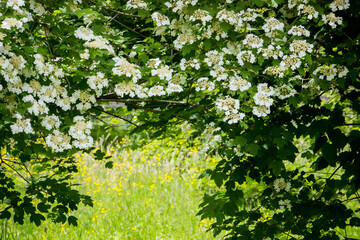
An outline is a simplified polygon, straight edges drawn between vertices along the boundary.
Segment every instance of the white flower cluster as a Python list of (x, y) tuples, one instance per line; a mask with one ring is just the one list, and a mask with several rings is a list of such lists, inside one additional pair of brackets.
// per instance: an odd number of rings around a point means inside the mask
[(242, 92), (247, 90), (251, 87), (251, 83), (237, 75), (230, 77), (229, 85), (229, 89), (233, 91), (237, 91), (240, 90)]
[(30, 5), (30, 9), (32, 10), (39, 16), (43, 15), (45, 13), (45, 9), (44, 8), (41, 4), (34, 1), (35, 0), (31, 0), (29, 1)]
[(286, 190), (284, 191), (289, 192), (291, 188), (291, 183), (289, 182), (284, 182), (286, 181), (282, 178), (281, 178), (274, 180), (274, 188), (277, 193), (278, 193), (283, 190)]
[(83, 149), (91, 147), (93, 143), (93, 139), (90, 135), (92, 126), (92, 124), (90, 121), (86, 121), (84, 117), (80, 116), (75, 116), (77, 117), (74, 117), (73, 121), (75, 124), (71, 126), (69, 130), (69, 134), (72, 138), (77, 139), (74, 141), (74, 145), (78, 148)]
[(228, 74), (226, 72), (227, 70), (223, 67), (219, 65), (216, 65), (211, 69), (210, 74), (210, 75), (216, 79), (216, 81), (220, 81), (225, 80), (228, 78)]
[(158, 86), (154, 86), (149, 89), (148, 94), (149, 97), (160, 96), (162, 96), (166, 94), (166, 92), (164, 90), (163, 86), (157, 85)]
[(338, 10), (344, 10), (349, 8), (350, 6), (349, 0), (334, 0), (330, 5), (331, 10), (334, 12)]
[(154, 12), (151, 16), (153, 20), (156, 24), (158, 27), (163, 26), (170, 25), (170, 21), (168, 17), (159, 13), (160, 12)]
[(289, 199), (285, 199), (283, 200), (279, 200), (278, 205), (279, 203), (279, 208), (280, 210), (284, 210), (286, 208), (290, 210), (292, 207), (291, 203)]
[(167, 87), (166, 90), (167, 93), (169, 94), (182, 92), (183, 90), (184, 89), (180, 86), (182, 85), (176, 84), (174, 84), (170, 82)]
[(15, 134), (23, 132), (27, 134), (33, 134), (35, 133), (31, 125), (30, 119), (25, 119), (19, 114), (15, 114), (16, 122), (10, 126), (12, 133)]
[(151, 75), (154, 76), (158, 76), (161, 80), (165, 80), (163, 79), (170, 81), (172, 77), (172, 74), (173, 70), (168, 67), (170, 66), (165, 65), (151, 70)]
[(196, 10), (195, 10), (193, 14), (190, 16), (189, 20), (192, 21), (200, 20), (204, 26), (205, 24), (206, 26), (206, 23), (212, 20), (212, 16), (210, 15), (208, 11), (203, 10), (199, 9), (198, 9)]
[(20, 20), (15, 19), (17, 18), (5, 18), (2, 22), (0, 28), (10, 30), (14, 27), (18, 29), (23, 30), (23, 22)]
[(311, 53), (313, 50), (313, 44), (308, 43), (304, 40), (294, 40), (290, 45), (290, 47), (289, 48), (292, 53), (300, 57), (305, 57), (306, 53), (306, 52)]
[(223, 21), (235, 26), (240, 26), (242, 25), (242, 21), (238, 14), (236, 14), (233, 10), (229, 11), (225, 9), (222, 10), (217, 13), (216, 19), (217, 18), (220, 20), (218, 21)]
[(102, 89), (108, 86), (108, 79), (105, 78), (103, 73), (101, 72), (96, 72), (98, 73), (94, 76), (90, 76), (86, 77), (88, 78), (87, 82), (90, 88), (94, 90), (95, 90), (97, 96), (100, 96), (102, 93)]
[(113, 59), (115, 62), (115, 66), (112, 70), (113, 74), (120, 76), (126, 75), (124, 76), (128, 77), (132, 77), (132, 81), (136, 83), (141, 77), (141, 73), (137, 65), (129, 63), (125, 58), (121, 57), (114, 57)]
[(218, 99), (215, 103), (216, 108), (220, 111), (225, 113), (225, 117), (224, 117), (223, 121), (227, 122), (230, 124), (237, 123), (242, 120), (245, 116), (245, 114), (239, 112), (240, 106), (240, 101), (237, 99), (232, 98), (228, 96), (227, 96), (223, 99)]
[(284, 23), (280, 22), (280, 21), (273, 17), (267, 19), (265, 24), (262, 27), (262, 28), (266, 33), (271, 32), (276, 30), (283, 31), (284, 27)]
[(242, 10), (241, 12), (240, 10), (240, 15), (243, 21), (250, 22), (255, 22), (258, 16), (259, 16), (258, 13), (255, 12), (254, 9), (248, 8), (246, 11)]
[(250, 48), (261, 48), (263, 45), (263, 40), (257, 36), (253, 34), (247, 34), (246, 38), (243, 40), (243, 44), (248, 46)]
[(34, 115), (37, 116), (44, 114), (47, 114), (49, 110), (46, 104), (41, 100), (36, 101), (32, 95), (28, 95), (24, 97), (23, 96), (23, 101), (32, 103), (32, 106), (27, 109), (27, 110), (29, 113)]
[(337, 25), (341, 25), (342, 23), (342, 17), (337, 17), (334, 13), (330, 13), (326, 15), (322, 15), (322, 21), (323, 19), (324, 23), (329, 24), (332, 28), (336, 28)]
[(204, 60), (205, 64), (206, 62), (208, 66), (218, 65), (222, 65), (224, 64), (223, 59), (224, 54), (223, 53), (219, 53), (217, 50), (214, 50), (210, 51), (205, 54), (206, 58)]
[(71, 138), (70, 136), (64, 134), (57, 130), (54, 130), (53, 133), (48, 135), (45, 139), (46, 145), (51, 148), (55, 151), (58, 152), (62, 152), (65, 150), (72, 149), (72, 145), (70, 144)]
[(200, 64), (198, 60), (196, 59), (192, 59), (187, 61), (187, 60), (183, 58), (182, 60), (181, 58), (180, 65), (180, 69), (183, 71), (185, 71), (187, 67), (190, 67), (196, 69), (194, 70), (199, 70), (200, 68)]
[(294, 8), (297, 4), (304, 4), (308, 3), (308, 0), (289, 0), (288, 3), (288, 8), (290, 9)]
[(126, 9), (133, 9), (131, 8), (136, 9), (141, 8), (146, 9), (147, 7), (147, 3), (141, 0), (129, 0), (126, 4)]
[(172, 11), (176, 13), (177, 11), (181, 12), (189, 5), (195, 6), (197, 4), (198, 0), (171, 0), (170, 2), (166, 2), (164, 3), (168, 8), (172, 9)]
[(293, 96), (296, 94), (296, 90), (291, 86), (287, 85), (283, 85), (275, 89), (275, 94), (273, 94), (279, 98), (279, 99), (283, 100)]
[(301, 61), (296, 55), (285, 55), (280, 63), (280, 69), (284, 71), (285, 71), (290, 68), (290, 69), (294, 70), (300, 67), (302, 62)]
[(293, 26), (288, 32), (288, 34), (291, 34), (295, 36), (304, 36), (308, 37), (310, 36), (310, 32), (309, 31), (304, 28), (306, 27), (304, 27), (300, 25), (301, 26)]
[(95, 37), (92, 41), (88, 41), (84, 44), (86, 47), (98, 49), (107, 50), (110, 54), (114, 54), (115, 52), (113, 48), (108, 40), (101, 36), (95, 36)]
[(60, 127), (60, 121), (59, 117), (53, 114), (49, 116), (45, 116), (42, 121), (41, 124), (44, 127), (48, 130), (57, 129)]
[(76, 90), (73, 94), (70, 99), (71, 103), (76, 104), (76, 109), (80, 110), (87, 109), (91, 108), (92, 105), (96, 103), (96, 99), (94, 95), (92, 95), (89, 91), (85, 90)]
[(175, 49), (179, 50), (183, 48), (183, 46), (193, 44), (195, 42), (196, 38), (196, 37), (192, 32), (191, 30), (188, 31), (183, 33), (179, 35), (175, 41), (173, 42), (174, 44)]
[(240, 66), (242, 66), (246, 63), (244, 62), (255, 63), (255, 55), (251, 52), (253, 51), (245, 50), (245, 51), (241, 51), (237, 56), (238, 64), (239, 62)]
[(316, 69), (313, 73), (314, 75), (321, 74), (319, 77), (321, 79), (325, 79), (329, 81), (333, 80), (337, 75), (340, 78), (345, 77), (349, 71), (348, 70), (345, 66), (338, 65), (334, 64), (329, 65), (331, 66), (321, 66)]
[(213, 82), (209, 81), (209, 78), (207, 77), (201, 77), (203, 78), (199, 78), (197, 81), (195, 89), (197, 91), (213, 91), (215, 88), (215, 84)]
[(74, 36), (78, 38), (86, 41), (90, 41), (95, 39), (95, 35), (94, 35), (92, 30), (83, 26), (79, 27), (76, 31), (75, 29)]
[(284, 55), (282, 51), (280, 49), (282, 48), (279, 46), (273, 47), (275, 46), (271, 44), (266, 48), (261, 48), (258, 50), (258, 54), (261, 53), (264, 58), (267, 59), (272, 58), (276, 59), (280, 58)]
[(316, 11), (314, 7), (310, 5), (300, 4), (298, 7), (298, 15), (304, 14), (303, 15), (307, 16), (307, 18), (311, 20), (317, 18), (318, 18), (319, 13)]
[(268, 83), (259, 83), (257, 87), (257, 92), (253, 97), (255, 104), (257, 104), (258, 105), (253, 108), (253, 114), (259, 117), (263, 117), (267, 116), (270, 112), (270, 107), (273, 103), (274, 100), (270, 97), (275, 93), (272, 87), (268, 87)]

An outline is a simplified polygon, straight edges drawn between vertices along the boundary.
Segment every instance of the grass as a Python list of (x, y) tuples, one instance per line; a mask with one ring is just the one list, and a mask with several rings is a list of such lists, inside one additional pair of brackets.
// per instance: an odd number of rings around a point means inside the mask
[(106, 169), (103, 162), (94, 160), (90, 155), (78, 155), (78, 162), (79, 171), (74, 178), (74, 182), (80, 183), (79, 190), (92, 196), (94, 203), (94, 208), (86, 207), (80, 208), (75, 214), (78, 218), (78, 227), (52, 223), (49, 219), (38, 227), (28, 221), (23, 225), (12, 224), (12, 221), (2, 223), (2, 234), (7, 239), (65, 239), (69, 240), (74, 239), (167, 239), (215, 239), (210, 232), (205, 232), (212, 222), (208, 220), (202, 220), (196, 215), (204, 189), (213, 187), (212, 183), (197, 178), (204, 169), (213, 166), (215, 159), (199, 153), (196, 147), (184, 148), (182, 142), (153, 142), (138, 150), (125, 150), (120, 147), (128, 144), (129, 140), (123, 139), (116, 144), (114, 143), (109, 144), (106, 150), (114, 162), (114, 168)]

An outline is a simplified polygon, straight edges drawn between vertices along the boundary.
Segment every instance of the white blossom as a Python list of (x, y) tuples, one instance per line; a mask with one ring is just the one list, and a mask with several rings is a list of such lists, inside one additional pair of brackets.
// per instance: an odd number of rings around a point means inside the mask
[(261, 106), (254, 106), (252, 112), (255, 115), (259, 117), (265, 117), (270, 114), (270, 108), (264, 105), (259, 105)]
[(23, 24), (22, 21), (20, 21), (15, 18), (5, 18), (1, 24), (1, 28), (9, 30), (11, 30), (12, 27), (15, 27), (19, 29), (22, 29)]
[(70, 143), (71, 139), (71, 137), (60, 132), (61, 131), (55, 130), (54, 129), (53, 133), (48, 135), (45, 139), (46, 144), (47, 146), (52, 148), (55, 152), (62, 152), (65, 150), (71, 149), (72, 147)]
[(208, 66), (217, 65), (222, 65), (224, 64), (223, 59), (223, 53), (219, 53), (217, 50), (213, 50), (211, 51), (210, 51), (205, 54), (206, 58), (204, 60), (205, 64), (206, 62)]
[(86, 121), (84, 117), (80, 116), (75, 116), (77, 117), (74, 117), (73, 121), (75, 124), (70, 127), (69, 131), (69, 135), (73, 138), (78, 140), (86, 138), (91, 132), (92, 125), (91, 121)]
[(16, 123), (12, 124), (10, 127), (11, 130), (13, 134), (15, 134), (23, 132), (27, 134), (33, 134), (35, 133), (31, 125), (30, 120), (31, 119), (24, 119), (21, 115), (17, 114), (15, 115), (16, 121)]
[(148, 96), (150, 97), (157, 96), (162, 96), (166, 94), (166, 93), (163, 88), (163, 86), (154, 86), (150, 88), (148, 92)]
[(308, 37), (310, 36), (310, 32), (309, 31), (304, 28), (306, 27), (304, 27), (300, 25), (301, 26), (292, 26), (292, 27), (288, 32), (288, 34), (291, 34), (295, 36), (304, 36)]
[(221, 111), (222, 111), (227, 115), (233, 114), (237, 114), (240, 107), (240, 101), (237, 99), (227, 96), (223, 99), (217, 99), (215, 103), (216, 108)]
[(176, 84), (169, 83), (166, 89), (166, 92), (169, 94), (176, 92), (179, 93), (177, 92), (182, 92), (183, 90), (183, 89), (180, 85)]
[(92, 30), (83, 26), (79, 27), (76, 31), (75, 29), (74, 36), (78, 38), (86, 41), (90, 41), (95, 39), (95, 37)]
[(170, 22), (168, 17), (159, 13), (160, 12), (154, 12), (151, 16), (153, 20), (156, 24), (158, 26), (163, 26), (170, 25)]
[(151, 71), (151, 75), (153, 76), (157, 76), (162, 80), (166, 79), (167, 81), (171, 80), (172, 76), (172, 74), (173, 70), (168, 67), (170, 66), (165, 65), (161, 67), (160, 67), (157, 69), (152, 69)]
[(262, 27), (262, 29), (266, 32), (270, 32), (276, 30), (283, 31), (284, 25), (284, 23), (280, 22), (280, 21), (273, 17), (270, 18), (266, 20), (266, 22)]
[(125, 75), (127, 77), (132, 77), (133, 82), (137, 82), (141, 77), (141, 73), (137, 65), (130, 63), (124, 58), (122, 57), (114, 57), (113, 59), (115, 62), (115, 66), (112, 70), (112, 72), (116, 75), (121, 76)]
[(279, 200), (278, 205), (279, 203), (280, 210), (284, 210), (286, 208), (291, 209), (292, 207), (291, 203), (289, 199), (284, 199), (286, 200)]
[(247, 50), (243, 51), (241, 51), (237, 56), (238, 62), (242, 67), (245, 63), (246, 62), (255, 63), (255, 59), (256, 60), (254, 55), (251, 51)]
[(322, 15), (322, 19), (324, 22), (325, 23), (329, 24), (332, 28), (336, 28), (337, 25), (341, 25), (342, 23), (342, 17), (337, 17), (334, 13), (330, 13), (326, 15)]
[(289, 182), (284, 182), (286, 181), (282, 178), (281, 178), (274, 180), (274, 188), (276, 192), (280, 192), (282, 190), (286, 190), (284, 191), (289, 192), (291, 188), (291, 183)]
[(201, 77), (203, 78), (199, 78), (197, 81), (195, 89), (197, 91), (213, 91), (215, 88), (215, 84), (213, 82), (209, 81), (209, 78), (207, 77)]
[(115, 87), (115, 93), (122, 98), (125, 95), (127, 95), (133, 98), (134, 97), (135, 97), (137, 91), (140, 86), (133, 82), (121, 82), (123, 83), (116, 84)]
[(253, 97), (255, 104), (263, 106), (270, 107), (273, 103), (274, 100), (267, 94), (263, 92), (257, 92)]
[(330, 7), (333, 12), (337, 11), (338, 10), (344, 10), (349, 8), (350, 6), (349, 0), (335, 0), (330, 4), (329, 8)]
[(126, 4), (126, 9), (133, 9), (131, 8), (135, 9), (142, 8), (144, 9), (147, 8), (147, 3), (141, 0), (129, 0)]
[(59, 117), (53, 114), (52, 115), (48, 116), (50, 115), (45, 116), (42, 121), (41, 124), (44, 127), (48, 130), (50, 130), (54, 128), (57, 129), (60, 127), (60, 121)]
[(230, 113), (229, 115), (225, 115), (225, 116), (223, 120), (224, 122), (228, 122), (230, 124), (238, 123), (239, 121), (244, 120), (242, 119), (246, 116), (245, 115), (244, 113)]
[(231, 77), (230, 78), (229, 85), (229, 89), (233, 91), (237, 91), (240, 90), (242, 92), (247, 90), (251, 87), (251, 83), (244, 79), (236, 75)]
[(208, 11), (203, 10), (199, 9), (198, 9), (196, 10), (195, 10), (193, 14), (190, 16), (189, 20), (192, 21), (200, 20), (204, 26), (205, 24), (206, 26), (206, 23), (212, 20), (212, 16), (210, 15)]
[(247, 34), (246, 38), (243, 40), (243, 44), (246, 45), (251, 48), (261, 48), (263, 45), (263, 40), (257, 36), (253, 34)]
[(311, 19), (316, 18), (318, 18), (319, 13), (317, 12), (313, 6), (309, 5), (300, 4), (298, 7), (298, 13), (299, 15), (303, 14), (308, 16), (306, 17), (311, 20)]

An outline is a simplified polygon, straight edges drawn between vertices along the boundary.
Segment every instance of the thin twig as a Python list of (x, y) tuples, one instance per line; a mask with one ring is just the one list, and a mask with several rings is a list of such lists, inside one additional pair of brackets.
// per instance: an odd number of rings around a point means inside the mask
[(29, 184), (31, 184), (28, 180), (21, 175), (14, 167), (4, 161), (1, 162), (3, 163), (9, 167), (13, 170), (25, 181)]
[(104, 113), (112, 116), (123, 120), (137, 127), (139, 126), (129, 120), (118, 115), (114, 114), (111, 113), (101, 109), (94, 107), (92, 107), (92, 108)]

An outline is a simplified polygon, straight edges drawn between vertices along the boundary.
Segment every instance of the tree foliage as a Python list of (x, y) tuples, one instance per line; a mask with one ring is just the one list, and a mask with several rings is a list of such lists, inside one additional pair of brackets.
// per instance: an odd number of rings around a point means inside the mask
[[(338, 239), (347, 226), (358, 227), (360, 218), (357, 214), (358, 191), (360, 183), (359, 143), (359, 52), (359, 21), (360, 3), (355, 0), (300, 0), (206, 1), (198, 0), (144, 1), (140, 0), (118, 1), (82, 0), (62, 1), (9, 0), (0, 2), (0, 154), (0, 218), (12, 219), (22, 224), (25, 214), (30, 215), (30, 220), (38, 225), (48, 216), (56, 221), (76, 225), (76, 217), (68, 215), (81, 204), (92, 205), (90, 197), (83, 195), (73, 188), (70, 179), (77, 170), (73, 154), (78, 151), (93, 153), (93, 140), (91, 136), (92, 120), (102, 120), (104, 114), (126, 120), (133, 128), (132, 133), (147, 132), (152, 139), (169, 134), (168, 129), (180, 122), (189, 122), (195, 130), (193, 134), (207, 139), (203, 151), (209, 152), (216, 150), (222, 158), (215, 169), (206, 170), (201, 176), (213, 179), (219, 188), (213, 192), (205, 194), (199, 214), (204, 218), (214, 218), (215, 222), (211, 227), (215, 234), (225, 230), (229, 239)], [(23, 192), (15, 176), (22, 178), (25, 183)], [(105, 156), (100, 150), (93, 155), (100, 160)]]

